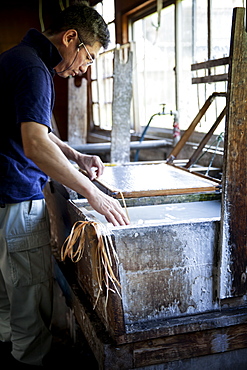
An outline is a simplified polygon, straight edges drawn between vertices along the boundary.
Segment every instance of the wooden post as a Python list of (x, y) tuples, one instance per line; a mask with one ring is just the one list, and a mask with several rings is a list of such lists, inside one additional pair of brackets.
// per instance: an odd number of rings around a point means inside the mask
[[(132, 95), (132, 53), (127, 47), (119, 50), (115, 50), (114, 61), (114, 72), (113, 93), (112, 116), (111, 150), (111, 162), (123, 163), (130, 161), (130, 107)], [(121, 53), (125, 53), (127, 56), (127, 61), (121, 60)]]
[(74, 78), (70, 78), (68, 82), (68, 141), (70, 145), (75, 145), (82, 144), (86, 143), (87, 133), (87, 80), (84, 78), (82, 78), (81, 84), (79, 87), (75, 86), (75, 82)]
[(221, 230), (218, 273), (218, 298), (224, 298), (244, 295), (247, 291), (247, 71), (247, 35), (245, 31), (244, 24), (245, 8), (235, 8), (233, 12), (233, 20), (231, 41), (227, 101), (226, 124), (223, 178), (223, 186), (222, 207)]

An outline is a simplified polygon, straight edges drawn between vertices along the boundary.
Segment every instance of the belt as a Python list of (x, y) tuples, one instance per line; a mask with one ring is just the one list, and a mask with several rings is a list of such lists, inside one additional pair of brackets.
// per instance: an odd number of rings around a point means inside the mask
[(0, 208), (5, 208), (6, 204), (1, 204), (0, 202)]

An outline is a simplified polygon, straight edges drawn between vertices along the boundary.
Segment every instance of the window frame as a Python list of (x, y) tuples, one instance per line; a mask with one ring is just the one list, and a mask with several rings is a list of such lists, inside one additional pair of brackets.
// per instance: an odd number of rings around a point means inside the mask
[[(157, 11), (157, 2), (153, 0), (148, 0), (141, 4), (137, 3), (137, 5), (132, 8), (122, 12), (119, 8), (119, 3), (115, 0), (115, 19), (110, 23), (115, 22), (115, 27), (116, 43), (125, 44), (131, 42), (132, 38), (132, 32), (131, 30), (134, 22)], [(175, 36), (175, 66), (176, 70), (175, 77), (176, 111), (180, 112), (181, 101), (179, 97), (180, 92), (182, 91), (179, 84), (180, 78), (182, 74), (181, 67), (180, 53), (181, 43), (181, 19), (182, 3), (186, 0), (167, 0), (163, 2), (163, 9), (173, 4), (175, 7), (175, 18), (174, 22)], [(207, 16), (207, 55), (210, 60), (212, 53), (211, 54), (212, 41), (212, 21), (211, 17), (212, 11), (212, 0), (205, 0), (207, 11), (206, 18)], [(195, 47), (196, 47), (195, 40), (195, 23), (196, 21), (194, 16), (197, 0), (191, 0), (192, 20), (194, 23), (191, 30), (192, 44), (192, 51), (191, 64), (195, 62), (193, 58)], [(132, 115), (133, 119), (132, 126), (134, 131), (139, 134), (143, 127), (135, 117), (139, 115), (135, 113), (135, 102), (131, 105), (134, 106)], [(155, 129), (156, 132), (167, 132), (167, 129), (159, 128), (161, 129)], [(90, 127), (94, 127), (93, 118), (93, 113), (90, 122)], [(135, 87), (133, 90), (133, 94), (135, 94)], [(101, 128), (99, 125), (95, 128)], [(193, 76), (191, 72), (191, 79)], [(112, 76), (107, 78), (114, 78)], [(197, 62), (201, 62), (199, 59)], [(203, 102), (200, 102), (198, 106)]]

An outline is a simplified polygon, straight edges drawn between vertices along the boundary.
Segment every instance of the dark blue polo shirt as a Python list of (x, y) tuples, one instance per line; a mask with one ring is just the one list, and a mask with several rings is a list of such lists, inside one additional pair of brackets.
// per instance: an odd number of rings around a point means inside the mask
[(30, 29), (20, 44), (7, 51), (0, 55), (0, 125), (1, 129), (0, 140), (0, 203), (16, 203), (28, 200), (40, 199), (44, 198), (42, 190), (47, 180), (47, 176), (29, 159), (24, 155), (22, 143), (20, 127), (22, 122), (33, 121), (47, 126), (47, 130), (51, 131), (51, 115), (54, 103), (54, 94), (53, 77), (55, 72), (53, 68), (61, 61), (61, 57), (54, 45), (43, 35), (35, 29)]

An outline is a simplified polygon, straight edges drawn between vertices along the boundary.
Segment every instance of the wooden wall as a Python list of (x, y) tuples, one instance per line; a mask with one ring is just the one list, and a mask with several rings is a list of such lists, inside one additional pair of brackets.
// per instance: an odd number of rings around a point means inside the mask
[[(24, 0), (20, 1), (16, 0), (9, 0), (7, 1), (1, 1), (0, 6), (0, 53), (1, 53), (19, 43), (30, 28), (35, 28), (41, 32), (41, 28), (39, 18), (39, 0)], [(60, 78), (56, 76), (54, 80), (55, 84), (56, 100), (54, 110), (54, 115), (56, 120), (60, 135), (63, 140), (67, 140), (67, 126), (68, 106), (67, 102), (68, 98), (68, 94), (67, 90), (68, 80)], [(59, 4), (58, 0), (49, 1), (47, 0), (43, 0), (43, 18), (45, 27), (47, 27), (53, 14), (60, 10)]]
[[(41, 27), (39, 17), (39, 0), (9, 0), (7, 1), (1, 1), (0, 6), (0, 53), (1, 53), (19, 43), (27, 31), (31, 28), (35, 28), (41, 31)], [(136, 10), (143, 11), (148, 7), (153, 6), (155, 10), (156, 0), (115, 0), (116, 14), (116, 27), (117, 43), (123, 44), (129, 41), (128, 36), (128, 22), (129, 18)], [(56, 98), (54, 110), (54, 114), (60, 136), (62, 140), (68, 140), (68, 80), (55, 76), (54, 80), (55, 86)], [(60, 10), (59, 0), (43, 0), (42, 5), (43, 19), (45, 28), (48, 27), (53, 15)], [(91, 5), (95, 5), (99, 0), (90, 0)], [(73, 0), (69, 1), (73, 4)]]
[[(116, 38), (117, 43), (122, 44), (129, 42), (128, 28), (130, 20), (135, 18), (142, 17), (150, 13), (150, 9), (151, 12), (155, 12), (157, 8), (157, 0), (127, 0), (123, 1), (119, 0), (115, 0), (115, 9), (116, 15), (115, 13), (116, 25)], [(167, 6), (176, 1), (174, 0), (163, 0), (163, 5)]]
[(144, 10), (148, 7), (156, 4), (156, 0), (145, 0), (147, 1), (139, 0), (124, 0), (126, 1), (115, 0), (115, 8), (116, 30), (116, 39), (117, 43), (122, 44), (126, 43), (129, 41), (128, 34), (128, 23), (129, 17), (134, 13), (132, 12)]

